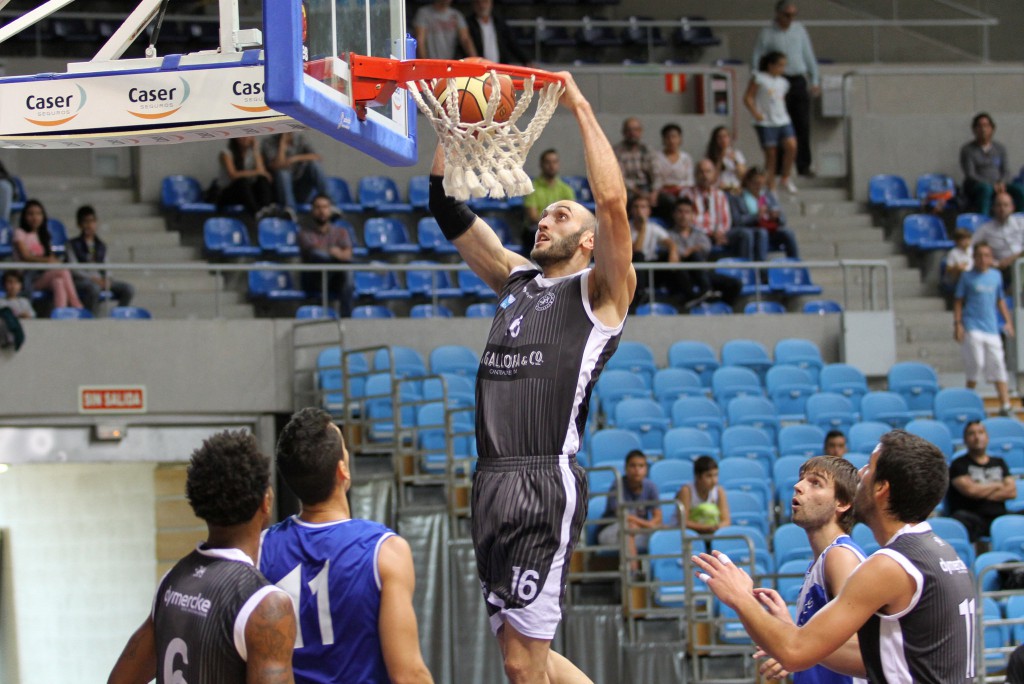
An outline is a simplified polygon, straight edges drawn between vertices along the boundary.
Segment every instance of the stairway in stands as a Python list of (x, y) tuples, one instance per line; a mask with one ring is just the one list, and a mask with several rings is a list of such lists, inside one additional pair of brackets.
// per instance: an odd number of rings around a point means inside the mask
[[(74, 212), (83, 204), (91, 204), (98, 212), (100, 227), (99, 237), (109, 245), (108, 262), (166, 264), (204, 261), (200, 249), (183, 246), (178, 231), (169, 231), (156, 203), (137, 202), (127, 180), (82, 176), (57, 176), (22, 177), (30, 197), (40, 199), (50, 217), (65, 223), (69, 239), (78, 234)], [(225, 288), (222, 278), (205, 271), (177, 272), (123, 272), (119, 277), (135, 285), (136, 294), (133, 304), (147, 308), (156, 319), (179, 319), (186, 318), (209, 319), (215, 316), (215, 291), (220, 290), (220, 315), (225, 318), (253, 318), (253, 307), (246, 302), (244, 292)]]

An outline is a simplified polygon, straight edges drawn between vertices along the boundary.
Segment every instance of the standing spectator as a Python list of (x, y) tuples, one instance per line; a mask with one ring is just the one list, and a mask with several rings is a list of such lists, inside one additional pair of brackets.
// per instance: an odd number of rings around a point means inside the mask
[[(626, 528), (631, 531), (656, 529), (662, 525), (662, 511), (656, 502), (660, 497), (657, 485), (647, 477), (648, 465), (646, 455), (641, 450), (631, 450), (625, 458), (625, 473), (622, 477), (622, 504), (633, 504), (639, 502), (651, 502), (645, 506), (628, 506), (625, 515)], [(635, 573), (639, 570), (640, 564), (637, 553), (646, 553), (648, 547), (649, 533), (626, 533), (627, 549), (632, 560), (630, 570)], [(619, 535), (622, 528), (617, 521), (602, 528), (597, 536), (600, 545), (614, 545), (618, 543)], [(616, 494), (617, 484), (613, 482), (608, 495), (605, 510), (602, 517), (608, 518), (617, 517), (619, 505)]]
[(487, 60), (500, 63), (524, 65), (530, 62), (514, 39), (513, 33), (503, 18), (493, 13), (493, 0), (471, 0), (472, 13), (466, 17), (468, 31), (477, 54)]
[(682, 194), (689, 198), (696, 212), (695, 223), (696, 227), (706, 233), (712, 241), (713, 248), (717, 248), (737, 257), (753, 260), (753, 233), (748, 229), (733, 229), (728, 197), (725, 192), (717, 187), (717, 175), (714, 164), (708, 159), (703, 159), (697, 165), (695, 176), (696, 185)]
[(651, 192), (654, 179), (652, 155), (646, 145), (642, 142), (643, 126), (639, 119), (635, 117), (629, 117), (623, 122), (622, 129), (623, 139), (614, 145), (613, 149), (619, 164), (627, 190), (631, 194), (640, 192), (645, 193)]
[(826, 435), (823, 447), (825, 456), (838, 457), (844, 457), (848, 451), (846, 438), (844, 434), (841, 430), (834, 429), (829, 431)]
[(259, 219), (272, 209), (274, 195), (271, 176), (265, 165), (263, 157), (254, 137), (244, 136), (229, 139), (228, 149), (221, 152), (220, 157), (222, 171), (220, 182), (221, 191), (217, 202), (220, 208), (235, 204), (241, 204), (249, 215)]
[(962, 273), (971, 269), (973, 264), (970, 247), (973, 235), (970, 231), (959, 227), (953, 232), (954, 246), (945, 256), (943, 262), (944, 269), (940, 285), (940, 292), (947, 296), (952, 296), (955, 291), (956, 285)]
[[(708, 299), (720, 298), (734, 308), (742, 289), (742, 283), (733, 277), (720, 274), (713, 270), (682, 270), (671, 272), (674, 277), (671, 289), (681, 298), (684, 305), (690, 304), (695, 305)], [(668, 254), (668, 262), (673, 263), (707, 263), (712, 246), (708, 235), (694, 226), (696, 215), (692, 201), (687, 197), (683, 197), (678, 202), (673, 214), (673, 229), (669, 234), (673, 244)]]
[(992, 219), (979, 227), (972, 237), (972, 244), (983, 242), (989, 245), (992, 251), (996, 267), (1002, 272), (1004, 285), (1009, 286), (1012, 281), (1011, 265), (1024, 254), (1024, 218), (1014, 214), (1013, 200), (1007, 192), (1000, 192), (995, 195), (992, 205)]
[(712, 534), (717, 530), (731, 524), (731, 520), (726, 492), (718, 483), (718, 475), (719, 469), (716, 461), (710, 456), (700, 456), (694, 462), (694, 484), (683, 484), (676, 497), (683, 505), (686, 516), (686, 528), (701, 534)]
[(992, 116), (983, 112), (976, 115), (972, 120), (972, 130), (974, 134), (974, 140), (963, 145), (960, 152), (960, 164), (964, 177), (964, 191), (972, 208), (978, 212), (987, 215), (991, 214), (994, 195), (1007, 191), (1012, 198), (1015, 210), (1024, 210), (1024, 187), (1010, 180), (1010, 169), (1006, 148), (1000, 143), (993, 140), (995, 126)]
[(652, 160), (653, 182), (653, 190), (651, 194), (651, 202), (656, 208), (656, 214), (661, 220), (670, 221), (672, 211), (682, 191), (694, 185), (693, 161), (689, 154), (682, 150), (683, 132), (679, 125), (670, 123), (661, 128), (662, 150), (654, 153)]
[(797, 141), (796, 162), (797, 173), (804, 176), (811, 175), (812, 158), (810, 141), (811, 99), (820, 93), (820, 78), (817, 61), (807, 30), (801, 23), (794, 20), (797, 15), (797, 4), (791, 0), (779, 0), (775, 6), (775, 16), (773, 24), (762, 29), (755, 44), (752, 59), (753, 68), (758, 69), (762, 58), (770, 52), (779, 51), (787, 58), (784, 74), (790, 85), (785, 95), (785, 105), (793, 125)]
[[(77, 270), (72, 273), (75, 286), (85, 307), (96, 314), (102, 291), (109, 290), (119, 306), (128, 306), (134, 295), (134, 289), (131, 284), (108, 277), (105, 271)], [(88, 205), (77, 208), (76, 221), (81, 234), (69, 241), (67, 255), (71, 262), (102, 264), (106, 262), (106, 245), (97, 235), (98, 220), (94, 208)]]
[(543, 211), (552, 204), (560, 200), (576, 201), (575, 191), (560, 178), (560, 159), (557, 151), (551, 147), (542, 152), (540, 158), (540, 175), (533, 179), (534, 191), (524, 198), (524, 207), (527, 223), (524, 233), (524, 245), (533, 245), (540, 218)]
[(455, 59), (458, 45), (467, 57), (477, 57), (478, 53), (470, 36), (465, 17), (459, 12), (451, 7), (451, 0), (433, 0), (432, 4), (426, 5), (417, 10), (413, 20), (414, 35), (417, 42), (417, 56), (422, 59)]
[(964, 428), (963, 439), (967, 453), (953, 460), (950, 466), (950, 487), (948, 497), (950, 516), (962, 522), (967, 529), (972, 543), (989, 534), (991, 524), (997, 517), (1007, 514), (1006, 501), (1016, 497), (1016, 483), (1005, 461), (1001, 458), (989, 455), (987, 448), (990, 440), (983, 422), (975, 420), (968, 423)]
[[(329, 197), (325, 195), (318, 195), (313, 199), (311, 213), (313, 221), (312, 226), (302, 228), (298, 235), (298, 243), (303, 263), (320, 264), (351, 264), (353, 253), (351, 237), (345, 227), (332, 223), (337, 213)], [(351, 288), (346, 272), (330, 272), (327, 279), (328, 297), (338, 297), (341, 317), (348, 317), (351, 313)], [(322, 296), (321, 285), (323, 281), (321, 273), (315, 272), (303, 272), (301, 280), (303, 289), (310, 295)]]
[(1009, 416), (1011, 411), (1008, 387), (1008, 375), (1005, 367), (1003, 345), (996, 315), (997, 306), (1005, 321), (1004, 332), (1012, 338), (1014, 334), (1012, 319), (1002, 295), (1003, 288), (1002, 277), (999, 271), (991, 268), (993, 262), (992, 251), (988, 244), (979, 242), (974, 245), (974, 269), (962, 274), (955, 291), (954, 310), (954, 333), (956, 341), (961, 344), (968, 388), (975, 388), (979, 377), (983, 371), (987, 380), (995, 385), (1000, 402), (1000, 414)]
[(711, 160), (715, 165), (719, 175), (718, 186), (724, 190), (731, 193), (739, 192), (741, 185), (741, 180), (746, 172), (746, 160), (741, 151), (733, 147), (730, 130), (725, 126), (718, 126), (712, 132), (706, 150), (705, 157)]
[(799, 254), (795, 234), (786, 227), (786, 218), (775, 195), (767, 186), (765, 172), (757, 167), (751, 167), (743, 178), (743, 191), (738, 195), (730, 195), (731, 206), (734, 228), (741, 227), (751, 230), (753, 237), (753, 255), (755, 261), (766, 261), (769, 250), (783, 250), (788, 258), (799, 259)]
[(770, 190), (775, 190), (775, 173), (779, 159), (779, 149), (781, 146), (781, 185), (788, 193), (795, 194), (798, 190), (790, 178), (797, 146), (794, 129), (790, 116), (786, 109), (784, 98), (791, 84), (781, 76), (787, 61), (782, 52), (771, 52), (761, 58), (758, 71), (753, 74), (743, 101), (755, 119), (755, 129), (764, 152), (768, 186)]
[(4, 296), (0, 298), (0, 308), (6, 307), (10, 309), (17, 318), (35, 318), (36, 314), (29, 299), (22, 295), (23, 283), (23, 277), (20, 271), (8, 270), (3, 273), (3, 284)]
[(266, 137), (263, 141), (261, 151), (264, 161), (272, 174), (278, 204), (285, 208), (291, 220), (296, 221), (297, 197), (304, 202), (315, 189), (317, 194), (326, 195), (328, 190), (326, 176), (320, 164), (321, 157), (300, 133), (283, 133)]
[[(38, 263), (59, 263), (59, 259), (53, 254), (51, 239), (48, 227), (48, 219), (44, 207), (38, 200), (31, 199), (26, 202), (21, 214), (19, 227), (14, 229), (13, 240), (14, 255), (18, 261)], [(32, 272), (26, 276), (28, 289), (52, 290), (54, 306), (58, 308), (70, 306), (82, 309), (82, 303), (77, 294), (70, 271), (63, 269)]]

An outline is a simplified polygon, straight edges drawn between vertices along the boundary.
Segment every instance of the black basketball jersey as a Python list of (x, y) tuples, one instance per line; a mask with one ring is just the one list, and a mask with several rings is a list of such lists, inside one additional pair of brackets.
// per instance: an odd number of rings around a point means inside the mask
[(895, 615), (874, 614), (858, 632), (860, 649), (870, 682), (951, 684), (974, 681), (976, 596), (968, 567), (948, 544), (933, 533), (929, 524), (925, 522), (902, 529), (892, 541), (875, 553), (887, 555), (898, 562), (916, 582), (917, 592), (908, 608)]
[(246, 684), (246, 650), (244, 636), (246, 621), (251, 613), (267, 593), (279, 590), (268, 582), (245, 553), (237, 549), (199, 549), (179, 561), (164, 577), (155, 596), (152, 614), (156, 636), (158, 684), (173, 684), (184, 681), (190, 684)]
[(617, 348), (623, 325), (608, 327), (597, 320), (590, 307), (588, 288), (589, 269), (566, 277), (547, 279), (535, 267), (523, 266), (513, 270), (499, 295), (499, 304), (479, 366), (476, 391), (477, 399), (476, 428), (478, 453), (481, 461), (531, 456), (573, 455), (580, 449), (580, 439), (586, 422), (591, 391), (607, 360)]

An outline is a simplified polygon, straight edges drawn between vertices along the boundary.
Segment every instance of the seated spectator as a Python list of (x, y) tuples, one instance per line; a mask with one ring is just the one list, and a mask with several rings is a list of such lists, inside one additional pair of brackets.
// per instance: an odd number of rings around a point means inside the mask
[[(44, 207), (39, 201), (33, 199), (27, 201), (21, 213), (19, 227), (15, 228), (13, 235), (13, 249), (16, 260), (24, 262), (41, 263), (59, 263), (60, 261), (53, 253), (50, 234), (47, 226), (48, 220)], [(82, 309), (82, 303), (77, 294), (70, 271), (64, 269), (29, 272), (25, 277), (26, 289), (52, 290), (54, 306), (59, 308), (69, 306)]]
[(827, 456), (841, 457), (845, 456), (848, 450), (846, 437), (842, 431), (833, 429), (829, 431), (826, 435), (823, 447), (824, 453)]
[(651, 221), (651, 203), (645, 195), (635, 195), (629, 201), (628, 208), (633, 246), (633, 262), (650, 262), (665, 261), (674, 244), (667, 230), (656, 222)]
[(35, 318), (36, 314), (29, 299), (22, 295), (23, 283), (23, 277), (20, 271), (8, 270), (3, 273), (3, 297), (0, 297), (0, 308), (7, 307), (19, 318)]
[(1013, 201), (1008, 193), (1000, 192), (994, 198), (992, 204), (992, 220), (983, 224), (977, 229), (972, 238), (972, 246), (984, 241), (991, 247), (996, 267), (1002, 272), (1004, 286), (1009, 287), (1012, 282), (1011, 271), (1013, 263), (1024, 254), (1024, 218), (1013, 213)]
[(963, 188), (971, 207), (978, 212), (987, 215), (991, 213), (994, 196), (998, 193), (1007, 192), (1011, 195), (1015, 210), (1024, 210), (1024, 187), (1010, 180), (1010, 168), (1006, 148), (993, 139), (995, 125), (992, 116), (983, 112), (976, 115), (972, 120), (972, 128), (974, 140), (963, 145), (960, 152), (960, 164), (964, 177)]
[[(104, 271), (77, 270), (72, 273), (75, 286), (85, 307), (95, 314), (101, 299), (101, 291), (109, 290), (119, 306), (128, 306), (134, 295), (134, 287), (127, 282), (111, 279)], [(93, 207), (86, 205), (79, 208), (76, 213), (76, 221), (80, 231), (79, 235), (68, 242), (67, 259), (72, 262), (102, 264), (106, 262), (106, 244), (96, 235), (98, 224), (97, 216)]]
[(799, 253), (794, 233), (786, 227), (786, 218), (775, 195), (767, 186), (765, 172), (757, 167), (751, 167), (744, 176), (742, 192), (737, 195), (730, 195), (731, 209), (734, 228), (738, 227), (751, 230), (753, 242), (753, 261), (766, 261), (768, 252), (774, 250), (783, 250), (788, 258), (799, 258)]
[(576, 201), (575, 191), (560, 178), (560, 160), (557, 150), (550, 148), (541, 153), (539, 162), (540, 166), (540, 175), (533, 179), (534, 191), (524, 198), (524, 210), (527, 223), (524, 233), (523, 245), (533, 245), (541, 214), (551, 204), (560, 200)]
[[(531, 61), (524, 53), (516, 41), (513, 33), (503, 18), (493, 12), (493, 0), (472, 0), (471, 7), (472, 11), (466, 18), (467, 28), (477, 54), (487, 60), (503, 64), (528, 65)], [(460, 50), (460, 57), (468, 56)]]
[(613, 148), (621, 170), (626, 188), (629, 193), (651, 193), (653, 184), (653, 160), (650, 151), (642, 141), (643, 125), (637, 117), (630, 117), (623, 122), (622, 129), (623, 139), (614, 145)]
[(247, 214), (258, 219), (275, 210), (273, 206), (274, 197), (271, 176), (265, 165), (263, 157), (254, 137), (250, 136), (230, 138), (227, 150), (221, 152), (220, 159), (222, 169), (218, 202), (220, 208), (240, 203)]
[(283, 133), (265, 137), (261, 147), (261, 153), (265, 163), (273, 176), (273, 183), (278, 204), (284, 208), (291, 220), (297, 220), (296, 208), (298, 197), (304, 202), (315, 189), (317, 194), (326, 195), (328, 190), (326, 176), (320, 164), (321, 157), (300, 133)]
[(947, 252), (943, 262), (944, 266), (943, 276), (940, 282), (940, 291), (943, 295), (952, 296), (955, 291), (956, 285), (962, 273), (971, 270), (973, 263), (971, 252), (972, 233), (965, 229), (959, 228), (954, 231), (953, 236), (955, 246)]
[[(670, 288), (680, 298), (683, 305), (695, 305), (706, 300), (720, 298), (734, 308), (742, 289), (742, 284), (738, 279), (708, 270), (681, 270), (672, 272), (673, 278)], [(687, 197), (683, 197), (678, 202), (673, 215), (673, 225), (669, 235), (674, 245), (669, 251), (667, 260), (671, 263), (707, 263), (712, 246), (708, 235), (697, 229), (694, 223), (696, 216), (692, 201)]]
[(741, 180), (745, 174), (747, 166), (745, 158), (742, 152), (732, 146), (731, 133), (727, 126), (718, 126), (713, 130), (708, 143), (705, 157), (709, 159), (715, 164), (719, 179), (718, 183), (719, 187), (727, 192), (734, 193), (739, 192), (741, 185)]
[(703, 159), (697, 164), (695, 176), (695, 186), (684, 191), (683, 196), (689, 197), (696, 212), (695, 223), (696, 227), (707, 234), (711, 240), (713, 248), (733, 256), (753, 260), (753, 234), (749, 229), (731, 230), (732, 222), (728, 197), (725, 192), (717, 187), (717, 172), (713, 163), (707, 159)]
[(652, 158), (653, 188), (651, 195), (651, 202), (659, 219), (667, 222), (671, 221), (671, 214), (682, 190), (694, 186), (693, 159), (682, 149), (683, 133), (679, 125), (670, 123), (661, 128), (662, 150), (654, 153)]
[[(646, 455), (641, 450), (633, 450), (628, 453), (625, 459), (625, 473), (622, 477), (622, 495), (624, 504), (639, 502), (653, 502), (649, 505), (640, 507), (628, 507), (625, 513), (626, 526), (628, 530), (652, 530), (662, 526), (662, 512), (656, 502), (660, 498), (657, 485), (647, 477), (648, 465)], [(626, 534), (626, 543), (629, 555), (635, 559), (631, 562), (631, 570), (635, 572), (640, 566), (637, 554), (646, 552), (648, 547), (649, 533)], [(617, 545), (621, 528), (620, 523), (614, 522), (601, 529), (598, 535), (598, 542), (602, 545)], [(613, 482), (608, 495), (606, 507), (602, 517), (610, 518), (618, 516), (617, 483)]]
[(991, 524), (997, 517), (1007, 514), (1006, 501), (1016, 497), (1016, 483), (1005, 461), (1001, 458), (989, 455), (987, 450), (989, 439), (985, 425), (979, 421), (971, 421), (964, 428), (963, 438), (967, 453), (953, 460), (950, 466), (950, 487), (948, 497), (950, 516), (962, 522), (967, 529), (972, 543), (989, 534)]
[[(345, 227), (333, 224), (333, 220), (339, 215), (330, 198), (325, 195), (318, 195), (313, 199), (311, 212), (312, 226), (303, 226), (298, 235), (298, 243), (303, 263), (322, 264), (343, 264), (352, 262), (353, 252), (351, 238)], [(339, 299), (340, 314), (343, 318), (351, 314), (352, 289), (346, 272), (330, 272), (327, 279), (328, 297)], [(322, 274), (318, 272), (304, 272), (301, 279), (302, 287), (309, 296), (322, 297)]]
[(419, 7), (413, 18), (413, 30), (417, 43), (417, 56), (421, 59), (456, 59), (457, 48), (461, 47), (464, 57), (474, 57), (479, 56), (470, 36), (464, 15), (451, 7), (451, 0), (435, 0), (430, 4)]
[(676, 498), (682, 503), (686, 516), (686, 528), (701, 534), (712, 534), (717, 530), (730, 524), (731, 520), (726, 492), (718, 483), (718, 464), (711, 456), (700, 456), (694, 462), (694, 484), (684, 484), (678, 492)]

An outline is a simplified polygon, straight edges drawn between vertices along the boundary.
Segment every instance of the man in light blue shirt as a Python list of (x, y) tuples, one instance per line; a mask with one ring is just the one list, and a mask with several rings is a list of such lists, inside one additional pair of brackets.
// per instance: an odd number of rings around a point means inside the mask
[(797, 173), (805, 176), (811, 174), (810, 123), (811, 110), (810, 106), (811, 98), (820, 94), (820, 76), (817, 62), (809, 36), (803, 24), (794, 20), (797, 14), (796, 3), (791, 0), (777, 0), (774, 22), (761, 31), (755, 43), (751, 64), (756, 69), (762, 56), (773, 51), (782, 52), (787, 59), (786, 77), (790, 84), (786, 99), (786, 106), (796, 133), (798, 147), (796, 159)]

